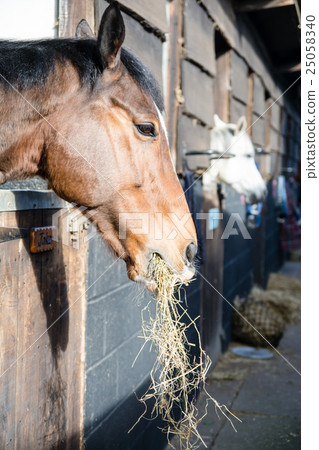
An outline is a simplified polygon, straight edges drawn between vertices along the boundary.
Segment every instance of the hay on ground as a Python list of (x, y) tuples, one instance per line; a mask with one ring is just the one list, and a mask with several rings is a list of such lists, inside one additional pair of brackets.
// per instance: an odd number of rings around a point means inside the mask
[(282, 274), (270, 273), (266, 291), (256, 286), (253, 287), (249, 295), (248, 299), (241, 299), (237, 296), (234, 302), (234, 306), (240, 314), (234, 312), (233, 321), (233, 334), (237, 339), (250, 345), (259, 346), (277, 346), (282, 336), (286, 324), (300, 324), (301, 294), (301, 285), (299, 279), (286, 276)]
[(240, 341), (249, 345), (260, 347), (277, 347), (285, 329), (285, 323), (281, 317), (267, 305), (267, 303), (262, 300), (251, 297), (242, 301), (236, 297), (234, 304), (237, 310), (240, 314), (236, 313), (233, 315), (232, 332), (234, 337)]
[(282, 274), (272, 273), (269, 277), (266, 291), (262, 290), (257, 287), (254, 287), (251, 292), (251, 297), (266, 302), (274, 311), (280, 315), (287, 324), (296, 324), (300, 323), (301, 297), (301, 284), (299, 279), (287, 276)]

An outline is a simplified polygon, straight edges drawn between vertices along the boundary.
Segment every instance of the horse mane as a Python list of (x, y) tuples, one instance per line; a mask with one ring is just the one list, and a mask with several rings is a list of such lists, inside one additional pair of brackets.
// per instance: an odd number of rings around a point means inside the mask
[[(100, 58), (96, 39), (76, 39), (55, 39), (35, 41), (0, 41), (0, 84), (5, 85), (9, 88), (5, 80), (16, 87), (22, 89), (27, 89), (36, 86), (43, 86), (47, 81), (49, 76), (54, 70), (57, 62), (64, 64), (70, 62), (78, 72), (82, 86), (87, 86), (93, 89), (97, 81), (103, 70)], [(121, 60), (131, 76), (139, 85), (143, 91), (150, 95), (159, 109), (163, 112), (164, 106), (161, 91), (156, 81), (150, 71), (131, 51), (126, 48), (122, 48), (121, 53)]]

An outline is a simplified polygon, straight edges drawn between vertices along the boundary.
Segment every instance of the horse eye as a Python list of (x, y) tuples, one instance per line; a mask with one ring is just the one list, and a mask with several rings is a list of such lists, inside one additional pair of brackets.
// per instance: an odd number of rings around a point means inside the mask
[(140, 134), (150, 137), (155, 137), (156, 135), (155, 128), (153, 124), (151, 123), (146, 123), (144, 124), (140, 124), (136, 125), (136, 127)]

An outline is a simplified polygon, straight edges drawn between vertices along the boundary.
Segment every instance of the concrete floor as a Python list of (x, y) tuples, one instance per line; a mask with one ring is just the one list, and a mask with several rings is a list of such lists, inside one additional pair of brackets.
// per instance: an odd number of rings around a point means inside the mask
[[(222, 416), (218, 421), (214, 408), (210, 407), (199, 429), (207, 448), (215, 450), (295, 450), (300, 449), (300, 394), (301, 387), (300, 372), (300, 326), (288, 326), (284, 335), (278, 347), (278, 353), (273, 350), (274, 358), (267, 360), (252, 360), (235, 356), (231, 351), (232, 346), (239, 345), (234, 343), (217, 364), (208, 381), (207, 391), (220, 403), (224, 403), (242, 422), (231, 419), (237, 431), (236, 433), (228, 420)], [(199, 402), (203, 403), (204, 399), (202, 395)], [(205, 449), (203, 444), (200, 449)]]
[[(209, 404), (207, 415), (199, 425), (198, 430), (205, 443), (206, 447), (202, 444), (200, 450), (208, 449), (215, 450), (299, 450), (301, 445), (301, 414), (300, 407), (301, 379), (300, 375), (301, 367), (301, 325), (288, 325), (277, 349), (272, 351), (274, 358), (266, 360), (254, 360), (236, 356), (231, 352), (231, 348), (243, 344), (233, 343), (228, 350), (220, 359), (208, 378), (207, 387), (207, 392), (221, 404), (225, 404), (242, 422), (232, 418), (233, 424), (237, 431), (234, 430), (230, 422), (220, 413), (218, 418), (213, 403)], [(287, 262), (281, 272), (289, 276), (300, 277), (300, 262)], [(197, 405), (200, 411), (204, 413), (206, 401), (203, 391), (198, 400)]]

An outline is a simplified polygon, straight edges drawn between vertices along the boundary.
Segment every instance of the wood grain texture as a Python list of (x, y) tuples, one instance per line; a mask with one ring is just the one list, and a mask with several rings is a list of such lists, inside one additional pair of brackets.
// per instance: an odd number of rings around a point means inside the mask
[[(6, 433), (0, 433), (1, 448), (15, 449), (22, 448), (42, 449), (61, 448), (65, 449), (82, 448), (83, 440), (84, 366), (85, 313), (85, 283), (86, 243), (79, 251), (63, 246), (61, 242), (52, 252), (31, 254), (29, 250), (29, 238), (13, 240), (0, 244), (1, 259), (0, 263), (1, 309), (0, 329), (1, 349), (1, 373), (6, 372), (0, 380), (0, 393), (1, 405), (7, 413), (1, 420), (0, 429), (4, 429)], [(52, 225), (52, 211), (36, 211), (9, 212), (0, 214), (0, 225), (22, 228)]]
[(162, 41), (152, 33), (144, 29), (141, 24), (127, 14), (123, 14), (126, 30), (126, 36), (124, 45), (130, 49), (150, 70), (161, 87), (163, 87), (162, 64)]
[(275, 100), (271, 99), (270, 104), (270, 110), (271, 124), (274, 129), (279, 130), (281, 129), (281, 106)]
[(254, 74), (252, 75), (253, 79), (253, 110), (255, 113), (260, 115), (264, 113), (266, 109), (265, 92), (264, 86), (262, 81), (260, 77), (258, 75)]
[(270, 130), (270, 149), (273, 151), (279, 151), (280, 149), (280, 134), (278, 131), (271, 127)]
[(94, 19), (94, 0), (59, 0), (59, 24), (58, 31), (59, 37), (74, 37), (75, 35), (76, 28), (79, 22), (84, 18), (88, 23), (93, 31), (95, 26)]
[[(233, 7), (232, 0), (202, 0), (209, 13), (219, 28), (221, 32), (231, 47), (237, 51), (241, 56), (245, 58), (248, 64), (254, 72), (261, 76), (267, 88), (273, 97), (277, 98), (281, 92), (279, 88), (274, 81), (271, 71), (268, 66), (268, 62), (265, 59), (265, 55), (263, 55), (257, 45), (254, 33), (247, 25), (244, 20), (240, 15), (236, 14)], [(278, 101), (282, 103), (282, 98)]]
[[(151, 26), (163, 32), (168, 32), (168, 25), (166, 15), (166, 0), (133, 0), (119, 0), (119, 3), (130, 10), (134, 14), (136, 14), (142, 18)], [(104, 4), (107, 6), (110, 1), (100, 0), (100, 3)]]
[[(14, 449), (15, 443), (16, 386), (16, 370), (8, 369), (15, 364), (17, 356), (17, 330), (18, 322), (17, 305), (19, 300), (18, 283), (18, 262), (14, 261), (15, 255), (16, 241), (10, 241), (12, 242), (0, 244), (0, 305), (1, 309), (0, 320), (0, 346), (1, 350), (0, 363), (0, 408), (1, 412), (0, 421), (0, 448)], [(0, 225), (4, 226), (5, 223), (0, 215)], [(6, 251), (3, 251), (5, 246)]]
[(181, 87), (181, 71), (182, 49), (182, 42), (179, 36), (182, 36), (183, 22), (183, 6), (181, 0), (172, 0), (169, 5), (169, 33), (170, 39), (168, 40), (167, 53), (167, 68), (166, 91), (164, 94), (166, 109), (166, 122), (171, 152), (173, 161), (176, 165), (176, 169), (178, 173), (182, 172), (182, 157), (177, 147), (177, 134), (178, 120), (180, 105), (180, 100), (178, 97)]
[[(185, 116), (181, 115), (179, 118), (178, 127), (178, 154), (182, 156), (183, 149), (188, 150), (202, 150), (210, 148), (210, 131), (204, 127), (195, 120)], [(208, 158), (203, 156), (192, 156), (188, 158), (190, 169), (195, 169), (198, 167), (202, 167), (202, 163), (209, 164)]]
[(237, 123), (238, 119), (242, 116), (246, 117), (247, 111), (247, 106), (231, 96), (230, 101), (230, 122), (233, 123)]
[(252, 140), (253, 144), (257, 147), (265, 147), (266, 145), (266, 138), (265, 121), (263, 117), (259, 117), (257, 114), (253, 114), (252, 118), (251, 135)]
[(198, 67), (187, 61), (182, 61), (182, 89), (185, 100), (184, 108), (186, 112), (195, 116), (209, 126), (213, 126), (214, 101), (213, 96), (213, 79), (208, 75), (199, 69)]
[[(163, 87), (162, 70), (162, 41), (150, 31), (148, 31), (136, 20), (126, 13), (122, 13), (126, 29), (126, 35), (125, 37), (124, 46), (128, 48), (150, 69), (160, 86)], [(97, 0), (95, 7), (95, 20), (96, 24), (99, 24), (103, 13), (108, 4), (105, 0)]]
[(184, 33), (186, 53), (187, 57), (195, 61), (205, 69), (212, 74), (215, 74), (216, 70), (215, 62), (214, 29), (213, 23), (203, 8), (197, 3), (192, 0), (187, 0), (185, 4), (184, 15)]
[(248, 100), (248, 67), (244, 60), (240, 57), (233, 51), (231, 51), (231, 58), (230, 62), (231, 70), (231, 88), (233, 97), (247, 104)]
[(230, 52), (228, 51), (218, 57), (216, 61), (216, 76), (214, 80), (214, 90), (215, 112), (223, 121), (228, 122), (230, 118)]

